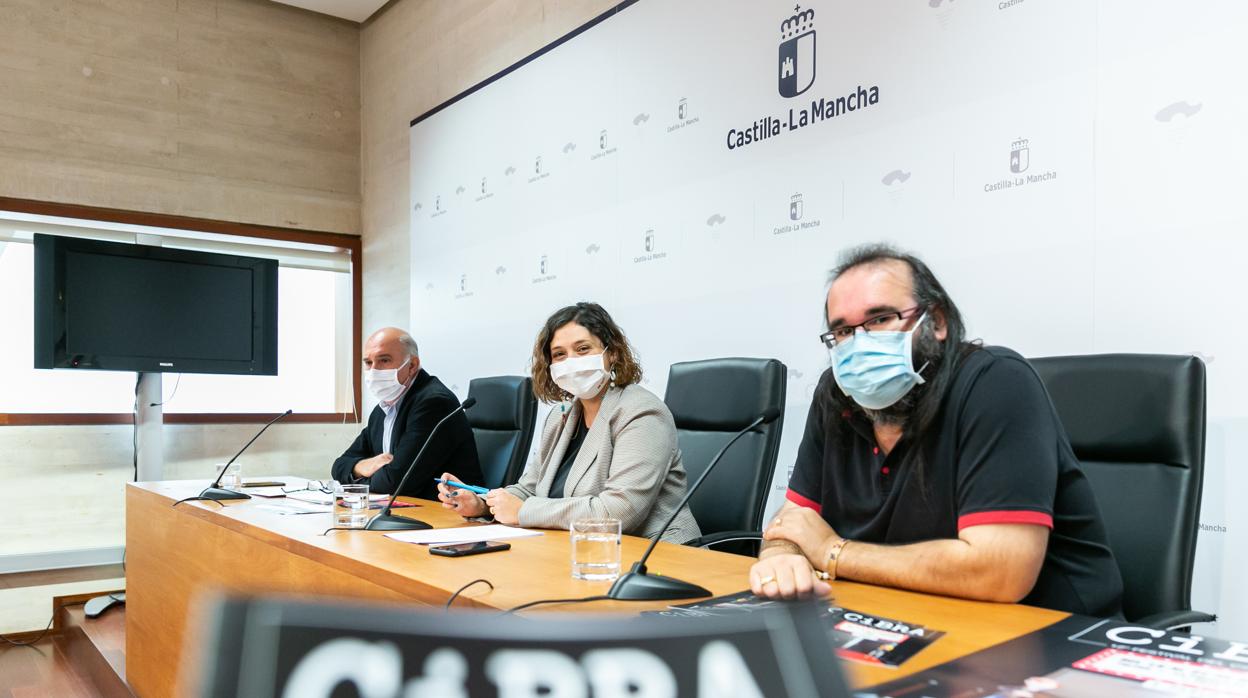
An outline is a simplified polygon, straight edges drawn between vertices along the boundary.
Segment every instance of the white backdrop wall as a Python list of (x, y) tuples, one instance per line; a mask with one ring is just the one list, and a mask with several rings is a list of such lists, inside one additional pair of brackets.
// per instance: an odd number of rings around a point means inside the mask
[[(937, 272), (967, 317), (971, 335), (1033, 356), (1126, 351), (1200, 354), (1209, 365), (1209, 416), (1207, 469), (1194, 604), (1224, 617), (1209, 633), (1248, 637), (1248, 602), (1234, 594), (1248, 579), (1231, 552), (1248, 548), (1248, 513), (1233, 504), (1248, 491), (1241, 463), (1248, 453), (1248, 373), (1238, 341), (1247, 335), (1238, 308), (1248, 215), (1236, 204), (1248, 103), (1237, 69), (1248, 61), (1238, 29), (1248, 25), (1248, 6), (1238, 2), (1167, 3), (1132, 0), (1011, 0), (996, 2), (822, 0), (801, 6), (795, 67), (801, 95), (786, 97), (780, 91), (782, 24), (798, 11), (780, 0), (640, 0), (507, 75), (415, 122), (411, 130), (411, 318), (426, 364), (462, 397), (472, 376), (526, 372), (532, 339), (550, 311), (577, 300), (598, 300), (621, 322), (641, 354), (647, 387), (662, 396), (668, 367), (676, 361), (731, 355), (779, 357), (789, 368), (789, 397), (773, 507), (779, 503), (816, 380), (828, 361), (817, 337), (826, 272), (843, 248), (869, 241), (887, 240), (922, 255)], [(852, 94), (857, 107), (800, 127), (801, 111)], [(735, 134), (774, 117), (776, 134), (738, 147)]]

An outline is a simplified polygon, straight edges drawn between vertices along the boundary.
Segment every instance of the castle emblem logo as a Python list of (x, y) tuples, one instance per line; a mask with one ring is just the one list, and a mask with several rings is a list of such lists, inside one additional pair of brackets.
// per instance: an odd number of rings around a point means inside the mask
[(794, 7), (794, 15), (785, 19), (780, 25), (781, 41), (779, 45), (778, 70), (778, 87), (780, 95), (787, 98), (796, 97), (806, 92), (814, 83), (816, 71), (816, 33), (814, 27), (815, 10), (811, 9), (802, 10), (799, 5)]
[(1029, 143), (1028, 139), (1020, 138), (1012, 142), (1010, 153), (1010, 171), (1016, 174), (1020, 174), (1026, 171), (1029, 166)]

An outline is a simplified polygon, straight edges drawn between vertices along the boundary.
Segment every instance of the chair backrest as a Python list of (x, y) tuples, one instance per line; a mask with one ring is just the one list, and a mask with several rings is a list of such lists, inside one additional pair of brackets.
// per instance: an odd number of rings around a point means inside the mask
[(530, 378), (518, 376), (496, 376), (472, 379), (470, 383), (468, 396), (477, 399), (477, 404), (467, 412), (467, 418), (473, 430), (479, 459), (487, 488), (496, 488), (513, 484), (519, 479), (526, 463), (535, 427), (536, 403)]
[[(786, 392), (787, 368), (776, 359), (740, 358), (719, 358), (672, 364), (664, 400), (673, 415), (688, 481), (691, 486), (705, 470), (716, 453), (740, 430), (747, 426), (766, 410), (773, 407), (780, 410), (779, 418), (745, 435), (726, 452), (717, 468), (691, 500), (690, 507), (704, 535), (735, 530), (760, 531), (776, 462), (782, 429)], [(743, 546), (717, 548), (735, 551)]]
[(1032, 359), (1032, 363), (1045, 384), (1083, 470), (1093, 486), (1124, 583), (1123, 610), (1129, 620), (1167, 611), (1189, 610), (1191, 586), (1203, 481), (1206, 419), (1205, 366), (1200, 359), (1189, 356), (1128, 354), (1110, 354)]

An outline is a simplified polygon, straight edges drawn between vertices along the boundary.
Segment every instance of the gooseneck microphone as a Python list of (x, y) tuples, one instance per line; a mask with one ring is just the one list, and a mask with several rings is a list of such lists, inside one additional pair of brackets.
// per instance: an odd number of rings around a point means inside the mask
[(293, 410), (288, 409), (270, 421), (227, 462), (210, 486), (204, 489), (199, 495), (181, 500), (175, 503), (174, 506), (186, 501), (198, 501), (209, 500), (213, 501), (228, 500), (250, 499), (251, 495), (218, 487), (222, 478), (232, 464), (271, 426), (278, 421), (291, 414)]
[(764, 423), (770, 423), (780, 416), (780, 408), (770, 407), (750, 424), (741, 430), (723, 446), (697, 480), (687, 491), (685, 496), (653, 539), (641, 558), (632, 566), (629, 572), (618, 578), (607, 593), (608, 598), (619, 600), (656, 600), (707, 597), (713, 593), (701, 586), (661, 575), (647, 573), (646, 562), (665, 532), (669, 529), (675, 519), (731, 446), (741, 437)]
[(391, 508), (402, 490), (403, 486), (414, 470), (414, 467), (436, 435), (439, 429), (449, 420), (456, 415), (472, 407), (476, 402), (475, 398), (469, 397), (459, 406), (439, 421), (432, 430), (420, 450), (413, 459), (383, 510), (369, 521), (364, 530), (382, 531), (401, 530), (419, 530), (432, 528), (429, 524), (415, 519), (391, 514)]

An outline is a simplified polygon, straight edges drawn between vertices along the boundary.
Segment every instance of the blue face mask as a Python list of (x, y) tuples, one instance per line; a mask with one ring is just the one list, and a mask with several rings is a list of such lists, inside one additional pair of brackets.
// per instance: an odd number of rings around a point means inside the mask
[(836, 381), (841, 390), (862, 407), (874, 410), (884, 409), (896, 403), (915, 386), (925, 382), (922, 376), (913, 369), (912, 348), (913, 335), (925, 318), (925, 313), (910, 331), (892, 331), (858, 332), (850, 341), (838, 343), (831, 351), (832, 366)]

